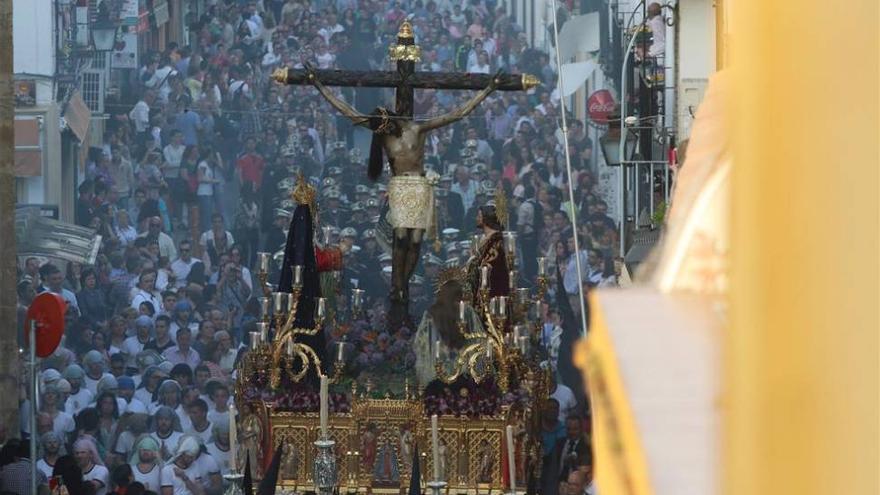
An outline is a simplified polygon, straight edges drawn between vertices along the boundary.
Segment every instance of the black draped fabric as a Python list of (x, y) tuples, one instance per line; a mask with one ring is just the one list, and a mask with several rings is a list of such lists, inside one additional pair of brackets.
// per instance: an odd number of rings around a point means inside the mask
[[(558, 352), (558, 370), (562, 383), (572, 389), (579, 405), (584, 406), (589, 398), (586, 396), (581, 372), (574, 366), (574, 346), (580, 337), (580, 318), (575, 314), (564, 289), (562, 273), (557, 266), (557, 286), (556, 290), (557, 306), (562, 318), (562, 327), (563, 331)], [(587, 309), (587, 317), (589, 318), (588, 306), (584, 304)]]
[(260, 482), (257, 489), (257, 495), (275, 495), (277, 482), (279, 475), (280, 465), (283, 449), (283, 445), (279, 444), (273, 455), (270, 465), (264, 477)]
[[(296, 328), (310, 328), (314, 326), (314, 312), (317, 298), (321, 295), (318, 271), (313, 240), (313, 222), (310, 210), (307, 205), (298, 205), (294, 212), (287, 238), (283, 263), (279, 280), (279, 292), (292, 293), (293, 277), (293, 265), (303, 265), (303, 286), (300, 295), (295, 323)], [(326, 362), (325, 356), (326, 342), (323, 332), (313, 336), (297, 336), (297, 341), (309, 345), (318, 355), (322, 363)]]

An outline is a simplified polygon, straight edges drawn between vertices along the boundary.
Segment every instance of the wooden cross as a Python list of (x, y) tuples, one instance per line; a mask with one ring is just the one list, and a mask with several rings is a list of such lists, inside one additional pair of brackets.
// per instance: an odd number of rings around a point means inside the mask
[[(395, 112), (398, 116), (413, 117), (414, 89), (466, 90), (482, 90), (488, 86), (492, 78), (498, 79), (495, 90), (508, 91), (527, 90), (538, 85), (539, 81), (536, 77), (528, 74), (505, 74), (498, 76), (486, 74), (427, 72), (417, 72), (414, 65), (420, 58), (420, 48), (415, 42), (410, 21), (403, 21), (397, 36), (397, 44), (390, 47), (390, 58), (397, 63), (396, 71), (356, 71), (334, 70), (315, 70), (314, 73), (325, 86), (370, 87), (387, 87), (396, 88), (396, 97)], [(272, 75), (273, 79), (282, 83), (294, 85), (311, 85), (308, 71), (282, 68), (276, 70)]]

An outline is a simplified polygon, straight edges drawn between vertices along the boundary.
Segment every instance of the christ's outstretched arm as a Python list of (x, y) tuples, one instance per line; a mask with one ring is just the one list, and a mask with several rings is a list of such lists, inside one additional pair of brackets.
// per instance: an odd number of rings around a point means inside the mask
[(368, 126), (369, 117), (360, 113), (345, 101), (337, 97), (333, 92), (323, 85), (311, 69), (307, 67), (309, 71), (309, 79), (315, 87), (329, 103), (341, 113), (348, 118), (356, 125)]
[(481, 91), (466, 103), (457, 109), (436, 118), (423, 122), (419, 123), (420, 130), (424, 132), (436, 129), (453, 123), (463, 118), (471, 112), (487, 97), (496, 89), (497, 75), (495, 76), (487, 87)]

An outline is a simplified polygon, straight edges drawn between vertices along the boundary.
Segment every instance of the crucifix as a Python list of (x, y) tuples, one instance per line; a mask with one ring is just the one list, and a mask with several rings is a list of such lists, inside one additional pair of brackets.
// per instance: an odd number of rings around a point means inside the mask
[[(389, 182), (388, 191), (389, 210), (388, 221), (394, 229), (392, 252), (392, 320), (407, 314), (408, 300), (408, 283), (418, 263), (423, 233), (432, 226), (434, 209), (432, 180), (425, 176), (423, 164), (425, 140), (429, 131), (454, 123), (467, 115), (492, 92), (497, 90), (508, 91), (527, 90), (540, 82), (532, 75), (449, 73), (415, 71), (415, 64), (420, 58), (420, 48), (415, 42), (411, 24), (404, 20), (397, 35), (397, 44), (390, 47), (390, 58), (396, 62), (396, 71), (363, 71), (317, 70), (309, 66), (302, 70), (283, 68), (274, 71), (272, 78), (281, 83), (296, 85), (314, 85), (328, 102), (355, 124), (370, 129), (373, 133), (367, 177), (375, 181), (381, 176), (383, 154), (387, 156), (393, 176)], [(423, 121), (416, 121), (413, 117), (414, 89), (482, 90), (464, 105), (444, 115)], [(395, 110), (377, 107), (371, 115), (364, 115), (336, 96), (327, 86), (386, 87), (396, 88)]]

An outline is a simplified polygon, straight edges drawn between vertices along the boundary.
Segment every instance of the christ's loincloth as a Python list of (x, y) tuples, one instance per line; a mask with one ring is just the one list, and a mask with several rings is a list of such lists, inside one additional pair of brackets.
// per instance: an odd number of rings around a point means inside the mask
[(433, 225), (434, 213), (434, 186), (427, 177), (417, 176), (394, 176), (389, 180), (388, 191), (389, 205), (388, 220), (393, 228), (406, 228), (430, 231)]

